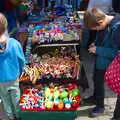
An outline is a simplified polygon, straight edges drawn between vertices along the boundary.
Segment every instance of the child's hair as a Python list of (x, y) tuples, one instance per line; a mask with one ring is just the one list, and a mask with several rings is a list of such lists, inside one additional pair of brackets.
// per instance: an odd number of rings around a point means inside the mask
[(88, 28), (95, 27), (99, 25), (98, 21), (100, 20), (104, 20), (105, 19), (105, 15), (107, 15), (99, 9), (95, 8), (91, 8), (93, 9), (88, 9), (84, 14), (84, 25)]
[(1, 12), (0, 15), (0, 35), (4, 34), (7, 29), (7, 24), (8, 26), (7, 20), (5, 16), (5, 14), (4, 16)]

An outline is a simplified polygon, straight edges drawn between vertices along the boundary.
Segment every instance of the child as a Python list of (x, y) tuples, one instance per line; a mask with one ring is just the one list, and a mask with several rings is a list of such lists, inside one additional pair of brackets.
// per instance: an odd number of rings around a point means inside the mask
[(5, 113), (9, 120), (17, 120), (18, 116), (16, 112), (16, 108), (17, 104), (18, 103), (20, 98), (19, 81), (19, 77), (23, 70), (25, 61), (23, 51), (19, 42), (16, 40), (12, 38), (10, 38), (6, 35), (7, 27), (7, 21), (5, 16), (1, 13), (0, 14), (0, 96), (2, 100), (4, 108)]
[(95, 117), (103, 113), (104, 113), (104, 74), (106, 69), (111, 62), (114, 58), (118, 52), (118, 47), (115, 43), (115, 39), (120, 36), (116, 36), (115, 34), (119, 35), (119, 33), (116, 33), (119, 25), (120, 25), (119, 23), (120, 17), (118, 16), (111, 16), (107, 15), (99, 9), (95, 8), (91, 9), (89, 9), (85, 12), (84, 17), (84, 23), (87, 28), (93, 30), (97, 30), (97, 34), (94, 43), (91, 44), (88, 48), (89, 53), (97, 55), (96, 56), (95, 68), (94, 79), (94, 97), (96, 105), (92, 110), (90, 113), (91, 118), (92, 117)]

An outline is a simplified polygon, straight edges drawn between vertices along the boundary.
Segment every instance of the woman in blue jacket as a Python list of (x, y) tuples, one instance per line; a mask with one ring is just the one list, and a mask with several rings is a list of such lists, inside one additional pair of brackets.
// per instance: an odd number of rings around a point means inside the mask
[[(118, 47), (115, 43), (115, 38), (118, 38), (115, 35), (120, 24), (120, 17), (118, 16), (113, 16), (107, 15), (99, 9), (95, 8), (91, 9), (89, 9), (85, 12), (84, 17), (84, 23), (85, 25), (88, 29), (97, 30), (97, 33), (95, 41), (90, 45), (88, 49), (89, 53), (97, 55), (96, 56), (95, 68), (94, 79), (94, 97), (96, 105), (92, 110), (90, 113), (91, 118), (92, 117), (95, 117), (103, 113), (104, 113), (104, 77), (105, 71), (108, 66), (112, 61), (118, 52)], [(119, 34), (118, 32), (117, 34)]]

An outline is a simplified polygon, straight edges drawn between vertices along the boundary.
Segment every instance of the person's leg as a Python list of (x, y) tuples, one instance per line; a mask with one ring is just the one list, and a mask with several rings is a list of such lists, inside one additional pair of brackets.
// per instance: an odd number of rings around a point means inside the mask
[(87, 79), (88, 85), (89, 88), (85, 90), (84, 94), (84, 98), (90, 98), (88, 97), (93, 96), (94, 92), (94, 81), (93, 83), (94, 72), (95, 60), (95, 56), (93, 56), (89, 54), (86, 56), (86, 60), (84, 62), (86, 63), (83, 63), (83, 64), (85, 71)]
[(45, 7), (48, 7), (48, 0), (45, 0)]
[(20, 98), (20, 94), (19, 83), (18, 81), (14, 81), (14, 83), (13, 81), (9, 88), (11, 100), (12, 101), (12, 105), (13, 113), (15, 116), (16, 117), (18, 118), (19, 117), (17, 111), (16, 113), (17, 109), (17, 106), (19, 102)]
[(84, 92), (82, 94), (82, 98), (85, 99), (90, 98), (88, 97), (93, 96), (94, 92), (94, 83), (93, 79), (94, 75), (95, 59), (95, 56), (94, 56), (87, 51), (86, 49), (82, 48), (81, 47), (80, 52), (81, 58), (83, 67), (85, 72), (86, 78), (87, 78), (88, 88), (86, 88)]
[(118, 119), (120, 119), (120, 95), (118, 95), (117, 98), (116, 104), (114, 112), (113, 117), (114, 118), (117, 120)]
[(104, 76), (105, 70), (95, 70), (95, 74), (94, 83), (95, 84), (94, 88), (95, 86), (94, 90), (94, 94), (96, 102), (96, 107), (94, 107), (90, 113), (90, 117), (95, 117), (104, 113)]
[(55, 5), (55, 1), (51, 1), (51, 9), (53, 10)]
[(3, 103), (4, 111), (7, 117), (11, 118), (12, 120), (14, 118), (13, 113), (11, 107), (10, 95), (7, 88), (8, 86), (8, 84), (4, 83), (0, 83), (0, 93), (1, 91), (0, 95), (1, 93), (1, 98)]
[(104, 108), (104, 78), (105, 70), (95, 70), (95, 76), (94, 80), (95, 88), (94, 92), (96, 101), (96, 105), (100, 107)]
[(80, 5), (82, 0), (77, 0), (77, 6), (79, 10)]

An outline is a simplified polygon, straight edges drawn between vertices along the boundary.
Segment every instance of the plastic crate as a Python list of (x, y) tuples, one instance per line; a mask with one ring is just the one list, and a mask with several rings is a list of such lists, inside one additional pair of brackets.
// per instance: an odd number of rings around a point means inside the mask
[(77, 115), (77, 111), (39, 111), (41, 112), (35, 111), (21, 111), (19, 108), (17, 111), (22, 120), (40, 120), (38, 119), (45, 120), (75, 120), (75, 119)]

